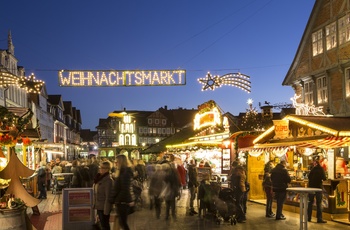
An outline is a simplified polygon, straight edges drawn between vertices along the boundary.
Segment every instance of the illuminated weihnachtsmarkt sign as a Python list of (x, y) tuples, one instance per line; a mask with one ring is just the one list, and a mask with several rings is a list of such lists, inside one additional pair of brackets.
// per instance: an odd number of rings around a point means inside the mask
[(186, 70), (61, 70), (58, 74), (59, 81), (59, 85), (63, 87), (117, 87), (140, 86), (169, 86), (186, 85)]

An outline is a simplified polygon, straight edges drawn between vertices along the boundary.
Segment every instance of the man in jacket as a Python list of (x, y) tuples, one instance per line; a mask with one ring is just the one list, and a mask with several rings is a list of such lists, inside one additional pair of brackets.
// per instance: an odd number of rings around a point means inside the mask
[(199, 185), (198, 179), (197, 176), (198, 176), (195, 160), (193, 159), (192, 158), (188, 167), (188, 187), (190, 194), (190, 200), (189, 204), (190, 208), (189, 213), (191, 215), (197, 214), (199, 213), (194, 210), (194, 202), (196, 195), (196, 190)]
[[(314, 167), (311, 170), (308, 177), (309, 181), (308, 182), (308, 187), (313, 188), (323, 188), (322, 181), (326, 179), (326, 175), (324, 170), (322, 166), (320, 165), (318, 157), (315, 157), (313, 163)], [(322, 215), (322, 192), (317, 192), (313, 194), (309, 194), (308, 209), (308, 221), (311, 222), (312, 215), (312, 211), (314, 200), (315, 196), (316, 197), (316, 201), (317, 213), (316, 215), (317, 219), (317, 223), (327, 223), (327, 221), (323, 220)]]
[(288, 172), (285, 167), (286, 167), (286, 163), (285, 161), (281, 161), (280, 163), (276, 165), (276, 167), (271, 170), (271, 179), (273, 186), (273, 191), (275, 194), (277, 206), (276, 213), (276, 220), (284, 220), (286, 219), (284, 215), (282, 213), (283, 207), (286, 197), (286, 190), (288, 186), (288, 185), (291, 181), (291, 179)]
[(241, 165), (237, 165), (233, 170), (232, 175), (232, 180), (231, 182), (234, 188), (234, 192), (236, 201), (235, 203), (236, 207), (236, 212), (237, 222), (241, 223), (245, 223), (246, 221), (246, 217), (244, 209), (244, 195), (246, 192), (246, 174), (244, 169)]

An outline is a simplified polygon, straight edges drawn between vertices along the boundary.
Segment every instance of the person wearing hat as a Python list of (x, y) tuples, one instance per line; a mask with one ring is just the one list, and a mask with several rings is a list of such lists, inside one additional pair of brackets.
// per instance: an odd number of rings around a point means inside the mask
[[(322, 167), (319, 162), (319, 158), (315, 157), (313, 161), (313, 165), (314, 165), (309, 174), (308, 179), (308, 187), (313, 188), (323, 188), (322, 181), (327, 180), (326, 175), (324, 170)], [(327, 223), (327, 221), (323, 220), (322, 215), (322, 192), (316, 192), (312, 194), (310, 193), (308, 197), (309, 198), (308, 205), (308, 221), (311, 222), (313, 205), (315, 197), (316, 197), (316, 209), (317, 211), (316, 215), (317, 219), (317, 223)]]

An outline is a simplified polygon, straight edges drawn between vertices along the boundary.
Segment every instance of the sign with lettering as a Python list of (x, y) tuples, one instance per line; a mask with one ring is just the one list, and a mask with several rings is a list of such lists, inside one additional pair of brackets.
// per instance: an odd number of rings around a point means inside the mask
[(274, 128), (275, 134), (274, 139), (284, 139), (288, 137), (289, 133), (289, 121), (287, 120), (273, 120), (274, 126), (275, 130)]
[(62, 87), (119, 87), (142, 86), (171, 86), (186, 85), (186, 70), (61, 70), (58, 74), (59, 85)]

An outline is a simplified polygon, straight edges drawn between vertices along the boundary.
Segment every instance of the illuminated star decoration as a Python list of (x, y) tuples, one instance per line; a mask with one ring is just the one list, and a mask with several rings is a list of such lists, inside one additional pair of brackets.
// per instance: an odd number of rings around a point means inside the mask
[(17, 83), (20, 88), (24, 88), (28, 93), (34, 93), (39, 94), (41, 90), (44, 83), (44, 82), (40, 80), (36, 80), (34, 74), (33, 74), (29, 77), (28, 78), (23, 76), (19, 78)]
[(199, 82), (204, 85), (202, 89), (202, 91), (209, 89), (213, 90), (221, 85), (220, 79), (216, 76), (213, 77), (208, 71), (207, 77), (206, 78), (202, 78), (198, 79)]
[(250, 77), (244, 74), (240, 73), (229, 73), (222, 76), (214, 76), (214, 77), (209, 73), (208, 73), (206, 78), (201, 78), (197, 80), (202, 84), (203, 84), (202, 91), (206, 90), (208, 89), (213, 90), (224, 85), (234, 86), (235, 87), (240, 88), (240, 89), (249, 93), (251, 92), (251, 85), (250, 87), (251, 82), (249, 81)]

